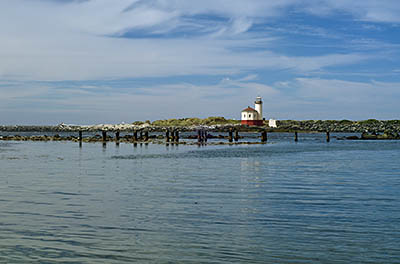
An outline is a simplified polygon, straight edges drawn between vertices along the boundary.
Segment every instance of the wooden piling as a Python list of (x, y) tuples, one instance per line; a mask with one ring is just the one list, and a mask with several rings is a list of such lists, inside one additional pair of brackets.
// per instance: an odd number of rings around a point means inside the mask
[(239, 132), (236, 128), (235, 133), (234, 139), (236, 143), (239, 139)]
[(171, 134), (171, 142), (175, 142), (175, 131), (176, 130), (172, 129)]
[(102, 131), (102, 141), (105, 142), (107, 141), (107, 132), (106, 131)]
[(143, 140), (143, 130), (141, 130), (140, 133), (140, 140)]
[(144, 132), (144, 141), (148, 141), (149, 139), (149, 134), (147, 130)]
[(169, 142), (170, 140), (170, 133), (168, 128), (166, 131), (166, 142)]
[(79, 142), (82, 142), (83, 137), (82, 136), (82, 131), (79, 131), (79, 135), (78, 138)]
[(233, 142), (233, 132), (231, 127), (229, 130), (229, 134), (228, 138), (229, 142)]
[(121, 141), (120, 140), (120, 131), (116, 131), (115, 136), (117, 142)]
[(295, 142), (298, 142), (298, 132), (296, 130), (295, 135), (295, 140), (294, 138)]
[(202, 134), (201, 130), (198, 130), (198, 143), (201, 143), (202, 141)]
[(330, 133), (328, 130), (326, 133), (326, 142), (330, 142)]
[(138, 141), (138, 135), (136, 130), (134, 130), (133, 135), (133, 137), (134, 141)]
[(208, 138), (208, 134), (206, 130), (204, 130), (204, 142), (207, 142)]
[(175, 140), (178, 144), (179, 140), (179, 132), (177, 129), (175, 132)]
[(261, 142), (265, 143), (266, 141), (267, 143), (267, 133), (264, 129), (264, 131), (262, 131), (261, 136)]

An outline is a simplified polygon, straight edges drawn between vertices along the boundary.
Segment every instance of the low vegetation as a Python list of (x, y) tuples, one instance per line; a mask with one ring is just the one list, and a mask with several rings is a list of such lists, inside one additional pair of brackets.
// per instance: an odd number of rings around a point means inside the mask
[(196, 118), (189, 118), (173, 119), (161, 120), (157, 120), (151, 123), (151, 125), (155, 126), (166, 127), (177, 126), (175, 127), (184, 126), (191, 126), (206, 125), (208, 126), (213, 125), (217, 125), (240, 124), (240, 121), (236, 120), (228, 119), (223, 118), (225, 117), (209, 117), (204, 119)]

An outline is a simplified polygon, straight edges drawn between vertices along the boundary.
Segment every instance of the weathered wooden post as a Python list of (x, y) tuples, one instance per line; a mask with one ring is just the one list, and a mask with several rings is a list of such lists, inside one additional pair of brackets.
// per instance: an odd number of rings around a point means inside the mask
[(143, 130), (140, 130), (140, 140), (143, 140)]
[(169, 142), (170, 140), (170, 133), (168, 128), (166, 131), (166, 142)]
[(228, 138), (229, 142), (233, 142), (233, 132), (231, 127), (229, 130), (229, 134)]
[(326, 142), (330, 142), (330, 133), (328, 130), (326, 133)]
[(176, 130), (172, 129), (171, 134), (171, 142), (175, 142), (175, 131)]
[(148, 141), (149, 139), (149, 134), (147, 129), (144, 133), (144, 141)]
[(133, 137), (134, 141), (138, 141), (138, 135), (136, 130), (134, 130), (133, 133)]
[(266, 141), (267, 143), (267, 133), (264, 129), (264, 131), (262, 131), (261, 136), (261, 142), (265, 143)]
[(296, 130), (295, 135), (295, 142), (298, 142), (298, 132)]
[(204, 130), (204, 142), (207, 142), (208, 138), (208, 134), (207, 130)]
[(235, 134), (234, 139), (236, 143), (239, 139), (239, 133), (237, 129), (235, 130)]
[(121, 141), (120, 140), (120, 131), (118, 131), (120, 130), (116, 131), (115, 136), (117, 142)]
[(105, 142), (107, 141), (107, 132), (103, 130), (102, 133), (102, 141)]
[(202, 135), (201, 130), (198, 130), (198, 143), (201, 143), (202, 139)]
[(78, 142), (79, 140), (79, 145), (80, 149), (82, 146), (82, 142), (83, 136), (82, 135), (82, 131), (79, 131)]
[(179, 132), (177, 129), (175, 132), (175, 140), (178, 144), (179, 140)]

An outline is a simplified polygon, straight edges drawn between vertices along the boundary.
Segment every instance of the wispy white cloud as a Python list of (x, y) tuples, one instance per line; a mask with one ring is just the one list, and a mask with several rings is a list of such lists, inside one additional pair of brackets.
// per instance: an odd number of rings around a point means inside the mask
[[(11, 78), (20, 78), (48, 80), (90, 79), (197, 74), (225, 74), (266, 67), (272, 67), (302, 71), (312, 70), (337, 65), (355, 63), (368, 57), (361, 54), (330, 55), (311, 57), (294, 57), (277, 54), (267, 50), (273, 39), (246, 33), (255, 22), (279, 15), (285, 7), (295, 3), (291, 0), (279, 1), (228, 1), (222, 0), (212, 1), (169, 1), (109, 0), (74, 1), (63, 5), (41, 1), (14, 0), (0, 2), (0, 27), (2, 47), (0, 51), (0, 76)], [(163, 38), (155, 40), (150, 38), (118, 38), (109, 36), (119, 36), (130, 30), (143, 28), (156, 32), (171, 30), (185, 23), (185, 16), (203, 15), (226, 17), (226, 23), (220, 23), (206, 36), (191, 38)], [(238, 48), (248, 49), (236, 52)], [(233, 39), (231, 35), (239, 35)], [(257, 48), (257, 52), (250, 49)]]
[(304, 9), (316, 15), (331, 15), (335, 12), (343, 12), (347, 13), (351, 15), (356, 19), (367, 21), (376, 22), (393, 22), (397, 23), (400, 22), (400, 6), (397, 0), (367, 0), (359, 1), (337, 0), (312, 0), (308, 1), (302, 1)]
[[(134, 88), (115, 91), (112, 86), (104, 85), (83, 85), (65, 86), (52, 84), (32, 83), (28, 86), (34, 89), (18, 95), (10, 93), (5, 96), (0, 97), (0, 107), (4, 120), (10, 110), (17, 111), (22, 114), (15, 116), (11, 116), (15, 122), (20, 123), (26, 122), (26, 116), (35, 115), (46, 123), (56, 124), (62, 122), (87, 124), (94, 123), (131, 122), (137, 120), (151, 120), (169, 118), (220, 116), (239, 119), (241, 110), (248, 105), (252, 105), (256, 95), (262, 96), (264, 100), (264, 114), (266, 118), (274, 117), (280, 119), (364, 119), (371, 118), (390, 119), (397, 118), (400, 113), (397, 109), (400, 83), (375, 81), (363, 82), (316, 78), (297, 78), (293, 80), (280, 81), (270, 85), (257, 80), (255, 76), (250, 75), (239, 78), (225, 78), (215, 84), (198, 84), (190, 82), (180, 82), (147, 86), (138, 86)], [(150, 103), (155, 106), (156, 112), (142, 111), (148, 109)], [(24, 87), (23, 83), (19, 84), (13, 83)]]
[[(296, 112), (292, 113), (293, 117), (300, 118), (305, 115), (312, 119), (325, 119), (329, 118), (336, 119), (340, 118), (353, 119), (365, 119), (369, 118), (392, 119), (398, 117), (399, 111), (395, 110), (400, 94), (399, 88), (400, 83), (394, 82), (393, 83), (387, 82), (372, 81), (366, 82), (348, 81), (336, 79), (304, 78), (297, 78), (293, 81), (276, 83), (276, 89), (289, 89), (292, 93), (292, 98), (295, 102)], [(286, 102), (290, 99), (281, 98)], [(282, 107), (281, 112), (286, 113)]]

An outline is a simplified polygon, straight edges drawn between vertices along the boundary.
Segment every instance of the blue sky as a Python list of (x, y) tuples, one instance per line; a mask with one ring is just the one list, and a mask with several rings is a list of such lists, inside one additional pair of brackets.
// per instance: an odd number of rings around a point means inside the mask
[(239, 119), (242, 108), (252, 104), (257, 94), (264, 98), (264, 117), (280, 119), (400, 119), (400, 9), (398, 0), (282, 0), (278, 1), (256, 0), (17, 0), (3, 0), (0, 4), (0, 124), (51, 124), (66, 123), (83, 124), (132, 122), (136, 120), (153, 120), (169, 118), (220, 116)]

